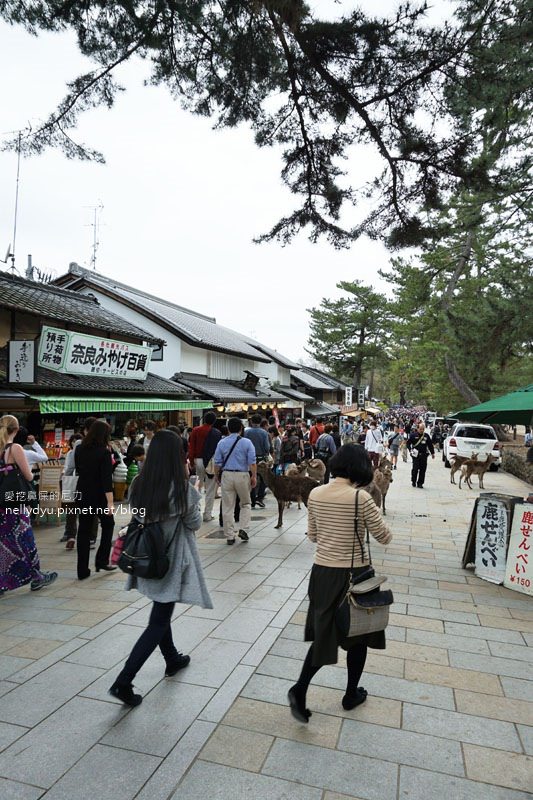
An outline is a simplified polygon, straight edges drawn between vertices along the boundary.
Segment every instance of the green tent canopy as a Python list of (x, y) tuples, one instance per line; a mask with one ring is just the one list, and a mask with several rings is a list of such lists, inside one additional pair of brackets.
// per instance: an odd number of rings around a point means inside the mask
[(518, 424), (529, 425), (533, 424), (533, 383), (527, 386), (510, 393), (460, 411), (453, 415), (460, 420), (470, 420), (490, 424), (505, 424), (514, 425)]

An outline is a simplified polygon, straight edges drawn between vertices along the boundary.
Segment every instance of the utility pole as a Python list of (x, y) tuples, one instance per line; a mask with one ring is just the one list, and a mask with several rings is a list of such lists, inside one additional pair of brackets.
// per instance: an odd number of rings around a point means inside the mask
[(88, 208), (92, 209), (93, 213), (93, 222), (89, 226), (93, 228), (93, 235), (92, 252), (90, 260), (90, 267), (96, 272), (97, 251), (99, 246), (99, 233), (100, 223), (99, 216), (104, 207), (100, 200), (97, 206), (89, 206)]
[(11, 260), (11, 270), (14, 275), (15, 271), (15, 264), (16, 242), (17, 227), (18, 207), (19, 189), (20, 171), (21, 149), (22, 130), (18, 132), (17, 149), (17, 168), (16, 183), (15, 202), (14, 215), (13, 238), (13, 243), (11, 252), (9, 256)]

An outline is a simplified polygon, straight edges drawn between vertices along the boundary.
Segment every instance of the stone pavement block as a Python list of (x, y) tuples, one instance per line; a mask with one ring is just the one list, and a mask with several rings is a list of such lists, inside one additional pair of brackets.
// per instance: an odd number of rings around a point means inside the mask
[(214, 629), (211, 635), (216, 638), (227, 639), (238, 642), (244, 642), (253, 643), (269, 624), (275, 615), (275, 612), (248, 608), (238, 608), (233, 612), (221, 623)]
[[(405, 677), (410, 680), (420, 680), (442, 686), (448, 686), (452, 688), (460, 688), (472, 691), (479, 691), (489, 694), (502, 695), (502, 690), (497, 676), (485, 672), (456, 668), (464, 665), (460, 662), (456, 664), (457, 651), (450, 651), (450, 662), (453, 667), (444, 667), (436, 665), (407, 661), (405, 665)], [(482, 657), (474, 657), (484, 661)], [(470, 654), (458, 654), (462, 655), (472, 655)]]
[(203, 570), (206, 579), (215, 579), (224, 580), (226, 579), (242, 568), (242, 564), (233, 562), (222, 562), (218, 560)]
[(398, 766), (386, 762), (297, 742), (276, 739), (262, 770), (263, 774), (295, 780), (300, 783), (359, 796), (373, 800), (396, 800)]
[(472, 602), (472, 595), (467, 592), (463, 592), (454, 591), (452, 592), (441, 589), (435, 589), (419, 587), (410, 584), (409, 589), (409, 596), (418, 597), (420, 598), (420, 605), (424, 605), (426, 604), (421, 602), (422, 598), (429, 599), (436, 599), (440, 601), (447, 600), (455, 600)]
[(16, 640), (18, 643), (11, 647), (5, 654), (11, 656), (36, 660), (46, 655), (62, 645), (61, 641), (41, 639), (22, 639)]
[(124, 708), (107, 703), (76, 697), (67, 703), (0, 754), (0, 775), (46, 788), (50, 787), (78, 761), (126, 712)]
[(440, 633), (444, 632), (443, 623), (441, 620), (428, 619), (429, 618), (421, 617), (391, 613), (389, 616), (389, 623), (393, 625), (404, 627), (410, 629), (412, 628)]
[(16, 607), (3, 613), (3, 619), (13, 620), (17, 620), (25, 622), (45, 622), (49, 623), (62, 622), (73, 616), (73, 611), (61, 608), (53, 608), (47, 607), (43, 608), (29, 607), (21, 606), (23, 607)]
[(516, 725), (523, 745), (524, 752), (529, 755), (533, 755), (533, 726), (521, 725)]
[[(450, 653), (450, 663), (452, 666), (462, 668), (466, 670), (477, 670), (495, 675), (501, 675), (518, 678), (529, 679), (533, 676), (533, 669), (531, 665), (522, 661), (517, 661), (510, 658), (502, 658), (491, 656), (480, 656), (469, 653), (462, 653), (455, 651)], [(457, 688), (467, 688), (469, 687), (463, 686)]]
[(257, 668), (257, 674), (262, 674), (274, 677), (284, 678), (296, 681), (300, 673), (303, 661), (303, 659), (288, 658), (275, 655), (270, 651)]
[(85, 630), (80, 636), (80, 638), (92, 641), (121, 622), (136, 615), (137, 608), (133, 605), (120, 610), (109, 616), (101, 622), (94, 626)]
[(104, 669), (109, 669), (124, 660), (129, 654), (133, 645), (141, 634), (141, 630), (137, 627), (118, 624), (65, 658), (69, 663), (97, 667)]
[(441, 608), (441, 601), (437, 598), (417, 596), (405, 592), (396, 592), (395, 590), (394, 595), (395, 602), (406, 604), (411, 603), (419, 607)]
[(512, 791), (466, 779), (406, 766), (402, 766), (400, 770), (399, 797), (403, 800), (440, 800), (446, 798), (453, 800), (531, 800), (531, 796), (525, 793)]
[(264, 580), (264, 576), (251, 573), (243, 574), (245, 573), (238, 573), (234, 574), (229, 578), (221, 583), (217, 587), (219, 591), (225, 591), (235, 593), (251, 594), (258, 586), (262, 584)]
[(89, 628), (93, 627), (99, 624), (110, 616), (108, 613), (95, 613), (88, 611), (86, 612), (80, 612), (74, 615), (66, 621), (66, 624), (83, 626)]
[(79, 626), (66, 624), (41, 622), (20, 622), (10, 629), (10, 635), (25, 638), (44, 638), (53, 640), (68, 641), (77, 637), (84, 633), (87, 626)]
[[(505, 619), (505, 629), (524, 632), (533, 632), (533, 620), (515, 619)], [(494, 628), (502, 628), (502, 622), (501, 618), (480, 614), (479, 618), (481, 625)]]
[(0, 751), (4, 750), (11, 744), (26, 733), (29, 731), (27, 727), (0, 722)]
[(533, 758), (527, 755), (521, 755), (511, 752), (507, 752), (471, 745), (464, 745), (464, 753), (467, 776), (471, 779), (527, 792), (533, 790)]
[(102, 740), (103, 744), (158, 756), (166, 756), (198, 715), (214, 694), (214, 689), (172, 681), (162, 681), (144, 698), (142, 706), (129, 714), (109, 731)]
[(313, 712), (312, 723), (305, 725), (298, 723), (291, 715), (288, 707), (239, 697), (223, 719), (224, 724), (238, 728), (255, 731), (277, 737), (304, 742), (335, 749), (341, 725), (341, 717)]
[[(493, 656), (506, 658), (521, 661), (533, 662), (533, 647), (513, 645), (505, 643), (493, 642), (489, 642), (489, 647), (490, 651)], [(533, 680), (533, 666), (531, 669), (531, 677)]]
[(177, 673), (176, 677), (169, 679), (187, 683), (218, 688), (222, 685), (238, 664), (248, 649), (247, 643), (207, 637), (191, 652), (191, 662), (189, 666)]
[(237, 697), (253, 673), (253, 667), (239, 664), (231, 673), (222, 686), (217, 690), (215, 694), (200, 714), (201, 719), (214, 722), (219, 722)]
[(242, 664), (248, 665), (256, 667), (260, 664), (262, 660), (280, 634), (280, 629), (268, 626), (248, 651), (241, 661)]
[(337, 748), (342, 750), (373, 758), (380, 757), (390, 762), (410, 765), (453, 775), (464, 776), (462, 750), (459, 742), (440, 739), (434, 736), (403, 730), (351, 720), (344, 720)]
[(253, 772), (259, 772), (274, 740), (272, 736), (254, 731), (241, 729), (224, 725), (219, 725), (200, 753), (199, 758), (228, 766), (236, 767)]
[(45, 796), (51, 800), (86, 800), (89, 794), (99, 800), (130, 800), (143, 785), (160, 764), (161, 759), (136, 752), (134, 759), (129, 751), (97, 745), (63, 776)]
[(290, 658), (297, 659), (303, 661), (310, 647), (310, 642), (303, 641), (303, 635), (301, 640), (296, 640), (280, 637), (271, 648), (270, 654)]
[(176, 789), (179, 782), (216, 726), (212, 723), (200, 721), (195, 721), (164, 760), (136, 797), (136, 800), (167, 800)]
[(418, 605), (415, 603), (409, 603), (408, 608), (408, 613), (415, 616), (446, 621), (451, 621), (466, 624), (475, 625), (479, 625), (478, 616), (474, 613), (468, 613), (448, 610), (444, 608), (432, 608)]
[(204, 609), (197, 606), (192, 606), (185, 614), (185, 616), (198, 617), (210, 619), (223, 620), (245, 600), (246, 595), (242, 594), (235, 594), (227, 592), (219, 592), (215, 590), (210, 593), (214, 608), (212, 609)]
[(249, 561), (241, 567), (241, 573), (254, 573), (266, 576), (270, 575), (273, 571), (279, 567), (282, 562), (282, 559), (269, 558), (261, 555), (256, 557)]
[(282, 567), (278, 567), (275, 571), (270, 574), (265, 580), (265, 584), (275, 586), (289, 587), (294, 589), (298, 587), (302, 581), (306, 579), (309, 570), (300, 570), (290, 569)]
[(463, 625), (459, 623), (451, 622), (445, 622), (445, 630), (446, 634), (483, 639), (489, 641), (497, 641), (523, 645), (523, 640), (519, 632), (508, 630), (503, 627), (497, 628), (486, 628), (482, 622), (480, 626)]
[(527, 608), (524, 603), (524, 608), (510, 608), (510, 613), (512, 617), (516, 619), (527, 620), (533, 620), (533, 611)]
[(511, 618), (511, 613), (507, 607), (494, 605), (490, 606), (481, 603), (475, 604), (473, 601), (469, 602), (461, 602), (448, 600), (444, 600), (442, 603), (442, 608), (450, 610), (476, 614), (481, 613), (487, 614), (493, 616), (498, 616), (506, 618)]
[(277, 587), (260, 585), (242, 603), (243, 607), (255, 608), (263, 610), (269, 610), (277, 612), (282, 608), (293, 592), (292, 587)]
[(290, 622), (281, 632), (280, 637), (284, 639), (288, 639), (297, 642), (303, 641), (304, 637), (304, 626), (300, 624), (297, 625)]
[[(468, 652), (490, 655), (487, 642), (480, 639), (468, 638), (465, 636), (457, 636), (449, 634), (444, 634), (415, 630), (409, 630), (406, 637), (408, 644), (414, 643), (415, 644), (427, 645), (447, 650), (451, 650), (455, 649)], [(389, 634), (389, 630), (387, 630), (387, 637)]]
[(533, 725), (533, 703), (522, 699), (514, 699), (507, 697), (499, 697), (460, 690), (455, 690), (456, 705), (459, 712), (476, 715), (486, 719), (496, 719), (515, 723), (520, 721), (526, 725)]
[(10, 649), (27, 641), (28, 640), (20, 637), (9, 636), (8, 634), (0, 634), (0, 655), (6, 652)]
[(199, 798), (209, 798), (213, 800), (250, 800), (255, 797), (259, 800), (307, 800), (322, 800), (322, 790), (289, 781), (263, 775), (251, 773), (246, 771), (202, 761), (197, 761), (192, 767), (170, 800), (199, 800)]
[(340, 794), (336, 792), (325, 791), (323, 800), (360, 800), (360, 799), (348, 796), (344, 794)]
[(502, 676), (500, 680), (506, 696), (512, 698), (519, 700), (523, 699), (533, 703), (533, 681), (528, 680), (516, 679)]
[(277, 544), (277, 540), (276, 542), (270, 545), (263, 550), (261, 554), (263, 557), (284, 559), (290, 556), (294, 550), (296, 545), (294, 544)]
[(2, 699), (0, 706), (0, 720), (7, 722), (30, 726), (34, 726), (73, 697), (102, 674), (102, 670), (92, 667), (75, 665), (64, 662), (59, 662), (28, 681), (16, 688)]
[(271, 622), (271, 626), (281, 628), (283, 628), (292, 617), (294, 613), (300, 607), (300, 600), (290, 599), (284, 605), (276, 615)]
[(34, 786), (30, 786), (25, 784), (0, 778), (0, 797), (4, 800), (37, 800), (43, 796), (43, 790)]
[[(508, 722), (496, 721), (479, 716), (436, 709), (423, 709), (419, 706), (404, 703), (402, 727), (407, 730), (415, 731), (422, 734), (430, 734), (447, 739), (505, 750), (521, 752), (521, 745), (514, 725)], [(483, 696), (490, 702), (493, 697)]]
[(32, 662), (27, 662), (28, 665), (9, 677), (9, 680), (19, 684), (23, 683), (39, 674), (53, 664), (64, 658), (86, 643), (84, 640), (76, 638), (64, 643), (61, 643), (59, 647), (53, 650), (46, 655)]
[(446, 666), (448, 665), (448, 657), (446, 649), (437, 647), (418, 645), (412, 643), (392, 641), (387, 641), (387, 656), (399, 659), (407, 659), (429, 663), (440, 664)]

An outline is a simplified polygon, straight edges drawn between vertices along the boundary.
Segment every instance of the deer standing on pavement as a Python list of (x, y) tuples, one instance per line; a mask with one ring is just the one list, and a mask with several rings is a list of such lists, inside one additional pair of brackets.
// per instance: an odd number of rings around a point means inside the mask
[(491, 453), (484, 462), (475, 462), (463, 464), (461, 468), (461, 475), (459, 479), (459, 487), (461, 490), (461, 482), (463, 478), (471, 490), (473, 487), (470, 479), (473, 474), (478, 474), (479, 488), (484, 490), (483, 479), (484, 475), (489, 469), (491, 464), (498, 460)]

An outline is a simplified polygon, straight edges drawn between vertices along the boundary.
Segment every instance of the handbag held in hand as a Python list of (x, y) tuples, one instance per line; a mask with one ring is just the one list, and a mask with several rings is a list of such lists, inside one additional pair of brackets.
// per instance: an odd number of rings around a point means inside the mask
[(359, 540), (362, 556), (364, 561), (364, 544), (360, 538), (358, 530), (358, 489), (355, 501), (354, 536), (349, 587), (345, 596), (336, 612), (335, 619), (338, 630), (346, 638), (368, 634), (383, 630), (387, 627), (389, 619), (389, 607), (394, 602), (393, 593), (389, 590), (382, 591), (380, 587), (387, 580), (386, 576), (376, 575), (372, 565), (370, 547), (369, 534), (367, 529), (367, 541), (370, 564), (364, 571), (354, 575), (355, 538)]

